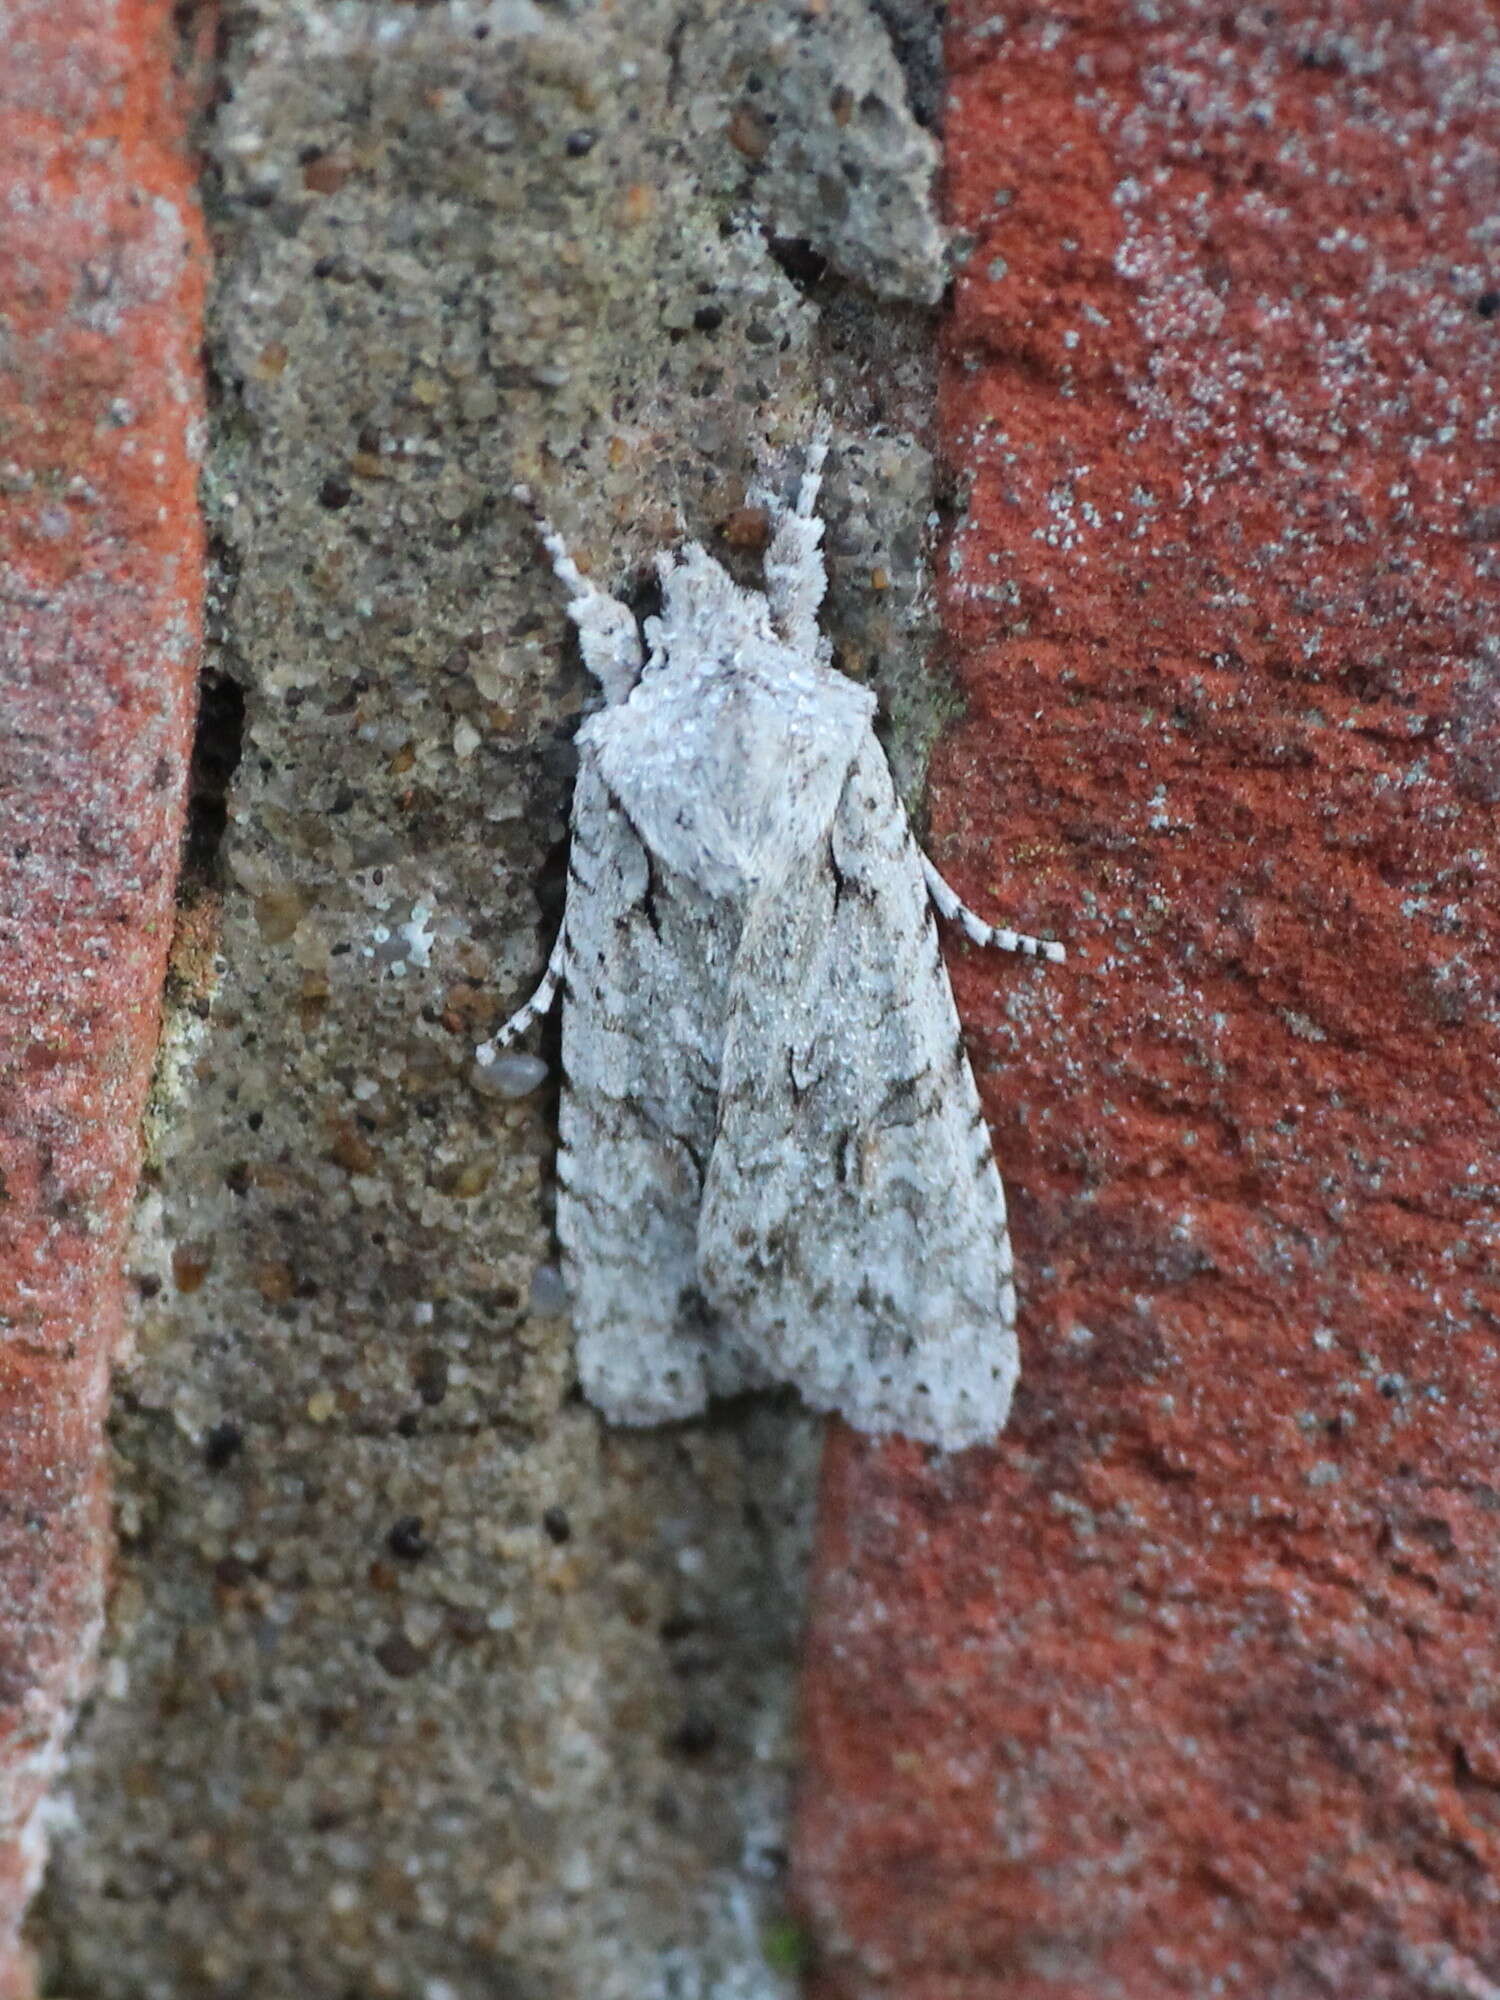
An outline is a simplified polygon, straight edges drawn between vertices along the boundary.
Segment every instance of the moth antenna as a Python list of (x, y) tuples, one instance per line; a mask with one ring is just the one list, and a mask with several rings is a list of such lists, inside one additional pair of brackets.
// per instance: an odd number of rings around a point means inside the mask
[(807, 449), (795, 510), (796, 516), (801, 519), (810, 519), (814, 512), (821, 487), (823, 468), (830, 445), (832, 432), (831, 421), (826, 412), (820, 410), (816, 416)]
[(570, 593), (567, 611), (578, 632), (584, 663), (599, 683), (609, 704), (625, 702), (639, 678), (644, 661), (641, 638), (634, 614), (627, 605), (601, 589), (580, 570), (558, 530), (538, 506), (529, 487), (520, 482), (511, 488), (512, 496), (532, 514), (538, 535), (552, 562), (554, 572)]
[(763, 497), (778, 519), (764, 562), (766, 593), (773, 624), (786, 641), (803, 654), (814, 654), (819, 636), (818, 613), (827, 588), (826, 568), (822, 551), (824, 524), (815, 512), (832, 429), (826, 413), (819, 412), (808, 446), (796, 501), (791, 510), (760, 489), (753, 489), (758, 504)]

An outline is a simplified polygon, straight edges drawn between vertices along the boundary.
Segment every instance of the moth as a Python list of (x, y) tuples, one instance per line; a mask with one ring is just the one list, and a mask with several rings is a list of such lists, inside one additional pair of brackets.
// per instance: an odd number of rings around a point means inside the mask
[(557, 1222), (584, 1394), (611, 1420), (640, 1425), (691, 1416), (715, 1396), (789, 1382), (809, 1405), (872, 1433), (898, 1432), (953, 1450), (992, 1438), (1005, 1423), (1017, 1374), (1016, 1301), (1004, 1196), (939, 948), (934, 910), (978, 943), (1061, 961), (1063, 947), (988, 925), (966, 908), (915, 843), (874, 729), (875, 696), (837, 671), (817, 619), (826, 583), (816, 505), (828, 436), (819, 428), (792, 507), (764, 489), (749, 496), (773, 521), (761, 591), (743, 588), (696, 542), (657, 558), (661, 614), (643, 619), (581, 574), (554, 528), (537, 520), (603, 704), (580, 728), (564, 922), (539, 989), (478, 1055), (490, 1062), (564, 994)]

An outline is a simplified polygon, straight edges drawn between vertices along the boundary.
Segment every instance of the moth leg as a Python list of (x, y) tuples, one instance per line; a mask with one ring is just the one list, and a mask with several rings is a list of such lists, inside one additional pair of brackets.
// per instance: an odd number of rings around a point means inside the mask
[(965, 906), (924, 852), (920, 858), (929, 895), (935, 908), (943, 918), (959, 923), (968, 937), (978, 945), (1044, 958), (1057, 963), (1065, 961), (1066, 952), (1061, 944), (988, 924)]
[(476, 1059), (482, 1065), (492, 1064), (498, 1051), (508, 1046), (549, 1011), (568, 969), (568, 941), (565, 927), (559, 934), (538, 987), (531, 997), (503, 1025), (491, 1040), (477, 1048)]
[(637, 621), (629, 607), (598, 587), (578, 568), (557, 530), (536, 507), (529, 488), (519, 484), (512, 489), (513, 496), (534, 513), (539, 536), (550, 557), (556, 575), (570, 593), (567, 611), (578, 632), (585, 665), (598, 681), (609, 705), (625, 702), (640, 676), (644, 657)]
[(820, 416), (810, 441), (795, 506), (787, 511), (757, 489), (754, 499), (769, 503), (779, 516), (764, 562), (766, 593), (773, 622), (783, 638), (803, 654), (815, 654), (819, 646), (818, 612), (826, 590), (826, 571), (821, 545), (825, 526), (815, 512), (830, 436), (828, 418)]

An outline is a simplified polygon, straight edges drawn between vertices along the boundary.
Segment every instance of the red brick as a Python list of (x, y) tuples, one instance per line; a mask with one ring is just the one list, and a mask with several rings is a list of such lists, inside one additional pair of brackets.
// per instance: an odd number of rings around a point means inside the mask
[(1001, 964), (954, 942), (955, 981), (1015, 1207), (1025, 1373), (1012, 1427), (999, 1446), (948, 1462), (840, 1434), (830, 1449), (805, 1701), (808, 1762), (796, 1867), (823, 1959), (821, 2000), (1414, 1999), (1500, 1981), (1500, 1302), (1495, 1088), (1500, 665), (1494, 646), (1500, 507), (1500, 16), (1478, 0), (1445, 4), (1002, 8), (965, 0), (952, 11), (947, 137), (950, 217), (975, 243), (957, 290), (941, 389), (947, 451), (973, 493), (944, 607), (968, 710), (934, 768), (935, 858), (980, 910), (1072, 940), (1060, 971)]
[(0, 896), (0, 1997), (16, 2000), (31, 1989), (16, 1927), (43, 1860), (38, 1812), (71, 1711), (86, 1683), (102, 1610), (108, 1531), (102, 1428), (109, 1368), (122, 1328), (122, 1246), (139, 1157), (139, 1123), (156, 1037), (191, 733), (203, 563), (194, 463), (203, 415), (198, 359), (202, 264), (167, 0), (9, 0), (0, 76)]

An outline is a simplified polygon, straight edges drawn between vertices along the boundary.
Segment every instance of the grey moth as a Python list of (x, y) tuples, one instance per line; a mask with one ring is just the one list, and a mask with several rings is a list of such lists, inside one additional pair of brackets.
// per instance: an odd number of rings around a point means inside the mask
[(539, 525), (604, 704), (581, 725), (564, 923), (540, 989), (479, 1054), (489, 1062), (564, 993), (557, 1221), (584, 1393), (610, 1419), (634, 1425), (686, 1418), (715, 1396), (782, 1383), (869, 1433), (897, 1432), (953, 1450), (991, 1439), (1005, 1423), (1018, 1370), (1013, 1272), (1004, 1196), (939, 949), (934, 909), (979, 943), (1061, 960), (1062, 947), (987, 925), (967, 910), (916, 845), (873, 728), (875, 696), (835, 670), (817, 619), (826, 581), (816, 506), (827, 431), (811, 446), (795, 505), (757, 490), (774, 523), (760, 591), (743, 589), (697, 543), (658, 557), (661, 615), (644, 619), (588, 581), (546, 521)]

